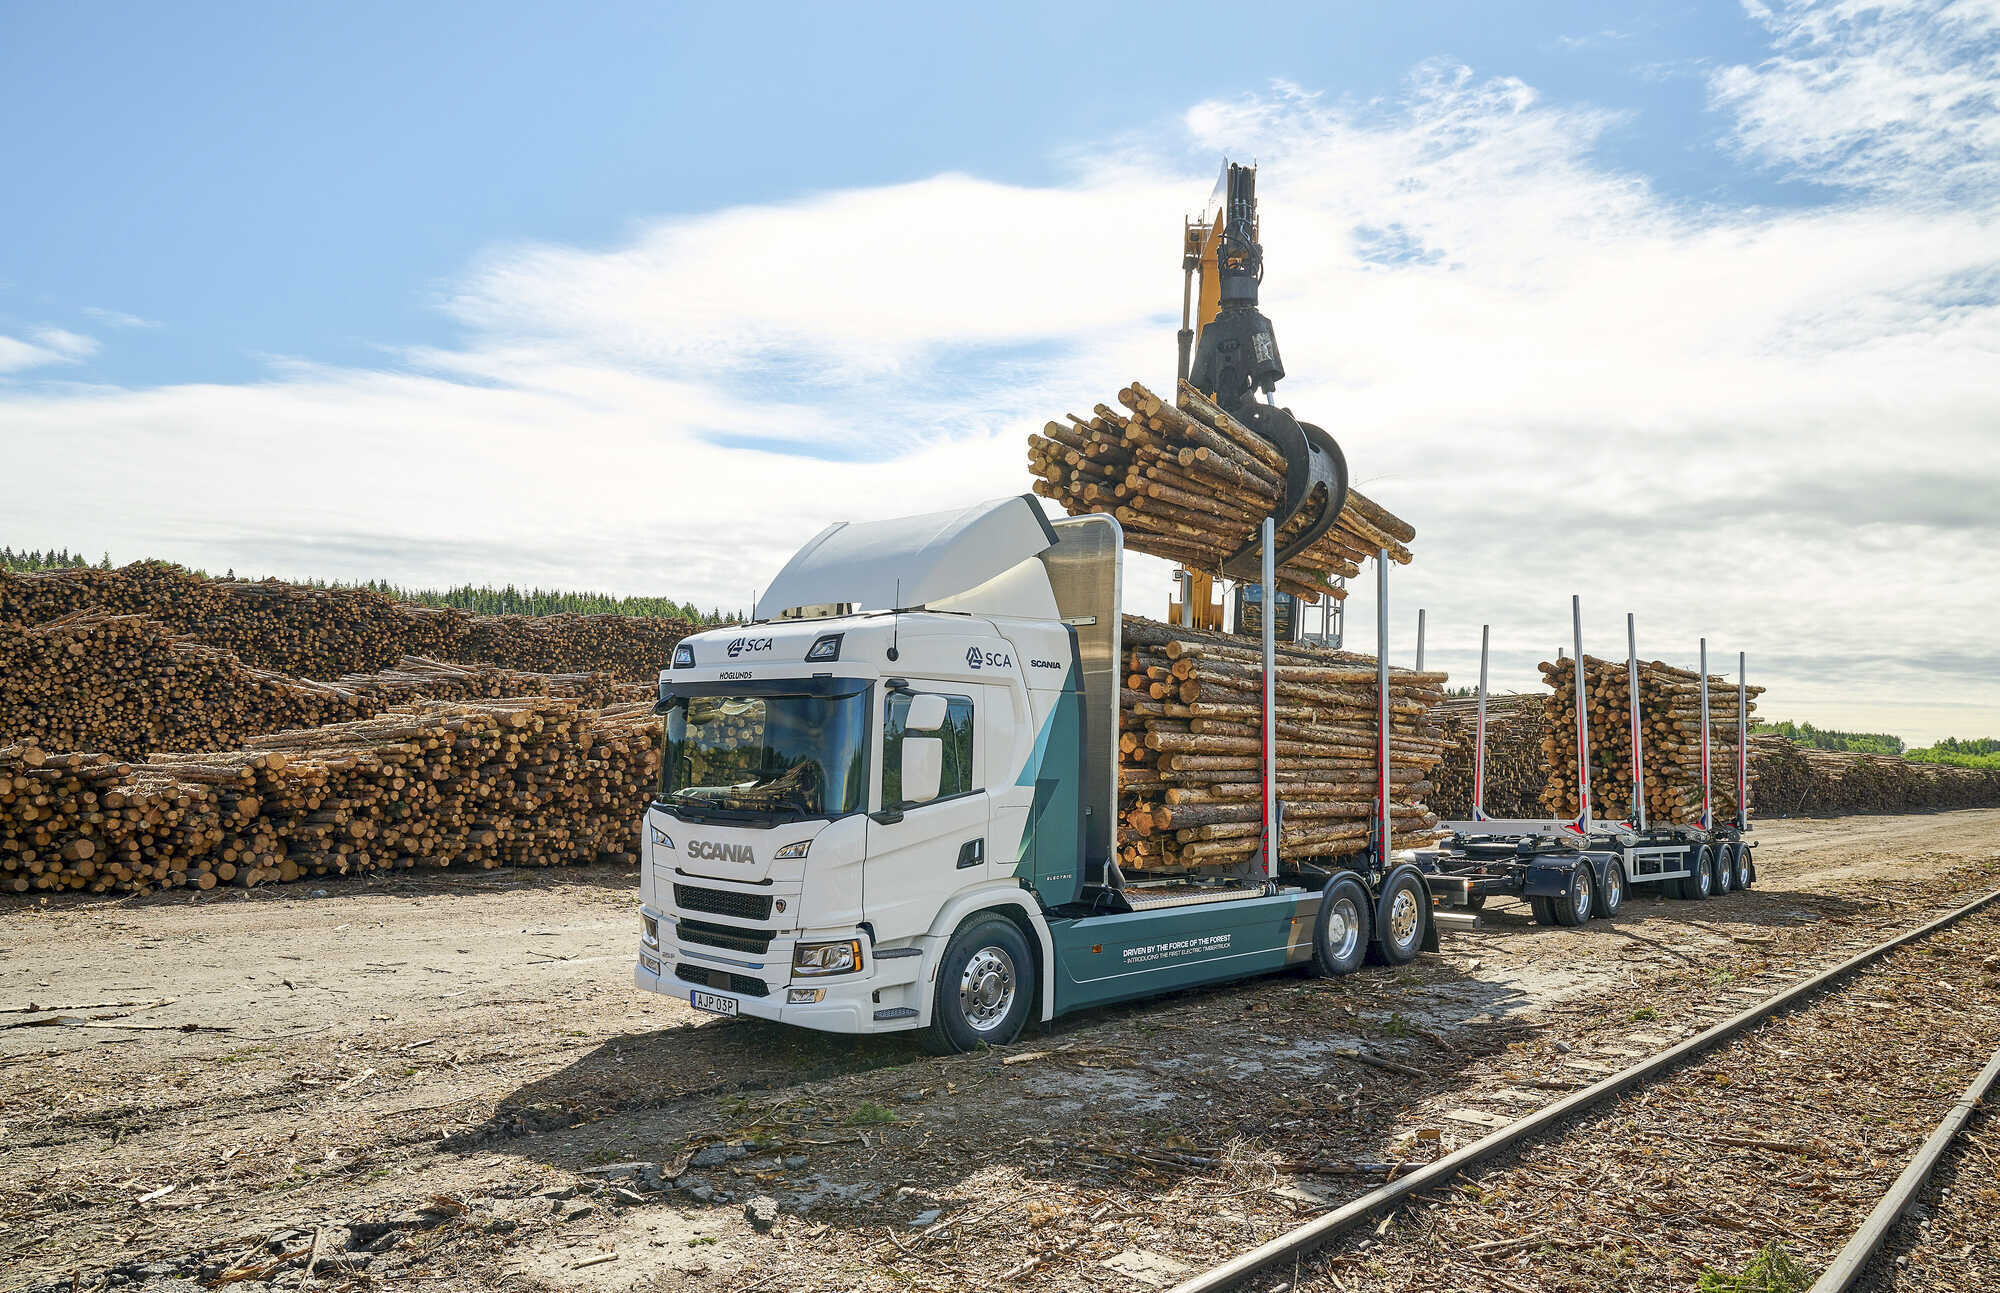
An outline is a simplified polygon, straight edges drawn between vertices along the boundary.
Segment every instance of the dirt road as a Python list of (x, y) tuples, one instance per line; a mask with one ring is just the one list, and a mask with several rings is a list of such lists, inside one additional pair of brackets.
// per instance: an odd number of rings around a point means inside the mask
[(1287, 976), (1077, 1015), (1002, 1052), (934, 1060), (905, 1040), (853, 1040), (708, 1017), (630, 988), (637, 882), (623, 870), (507, 871), (460, 877), (391, 876), (270, 889), (0, 908), (0, 1189), (0, 1289), (263, 1272), (292, 1289), (310, 1258), (317, 1287), (584, 1289), (1083, 1287), (1150, 1287), (1278, 1232), (1305, 1214), (1378, 1181), (1385, 1163), (1429, 1159), (1609, 1065), (1618, 1065), (2000, 878), (2000, 810), (1922, 816), (1774, 822), (1760, 828), (1759, 888), (1697, 905), (1635, 896), (1618, 919), (1577, 930), (1535, 928), (1517, 905), (1488, 910), (1485, 930), (1447, 936), (1443, 955), (1330, 983)]

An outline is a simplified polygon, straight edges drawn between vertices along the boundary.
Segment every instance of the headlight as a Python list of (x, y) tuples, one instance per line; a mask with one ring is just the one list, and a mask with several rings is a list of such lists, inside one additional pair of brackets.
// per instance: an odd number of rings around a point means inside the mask
[(858, 939), (829, 943), (801, 943), (795, 948), (793, 972), (802, 975), (824, 975), (850, 973), (859, 969), (860, 949)]
[(656, 825), (651, 825), (651, 837), (654, 845), (661, 848), (670, 849), (674, 848), (674, 842), (666, 832)]
[(642, 922), (644, 933), (644, 941), (649, 946), (658, 947), (658, 931), (656, 919), (649, 915), (642, 915)]
[(781, 860), (797, 859), (807, 856), (811, 841), (806, 839), (782, 847), (775, 852), (774, 859)]

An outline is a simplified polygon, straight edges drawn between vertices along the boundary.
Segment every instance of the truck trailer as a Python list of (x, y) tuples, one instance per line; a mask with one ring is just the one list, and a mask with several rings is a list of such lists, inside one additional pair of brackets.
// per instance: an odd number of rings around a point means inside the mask
[[(1267, 779), (1266, 832), (1257, 863), (1232, 875), (1143, 882), (1121, 874), (1116, 858), (1124, 537), (1115, 518), (1090, 514), (1051, 522), (1026, 494), (951, 512), (828, 527), (796, 553), (758, 600), (752, 623), (689, 636), (660, 675), (657, 711), (665, 724), (661, 779), (642, 826), (642, 931), (634, 981), (718, 1015), (750, 1015), (838, 1033), (922, 1032), (930, 1048), (947, 1052), (1012, 1041), (1026, 1024), (1087, 1007), (1297, 966), (1325, 976), (1349, 973), (1371, 958), (1403, 964), (1437, 943), (1430, 881), (1409, 855), (1394, 856), (1385, 815), (1366, 850), (1334, 857), (1279, 856), (1274, 776)], [(1377, 656), (1386, 713), (1388, 668)]]
[(1413, 853), (1440, 898), (1474, 911), (1496, 894), (1524, 898), (1540, 924), (1572, 926), (1616, 913), (1633, 886), (1650, 886), (1659, 895), (1698, 900), (1751, 886), (1757, 878), (1748, 801), (1746, 657), (1738, 653), (1735, 815), (1719, 821), (1713, 807), (1707, 640), (1699, 643), (1701, 806), (1694, 822), (1657, 824), (1649, 819), (1645, 789), (1645, 751), (1634, 616), (1627, 614), (1628, 655), (1626, 664), (1631, 778), (1625, 816), (1608, 820), (1594, 815), (1580, 597), (1572, 600), (1579, 817), (1572, 819), (1494, 819), (1484, 812), (1485, 709), (1490, 633), (1483, 629), (1473, 761), (1474, 780), (1470, 819), (1441, 823), (1451, 834), (1436, 847)]

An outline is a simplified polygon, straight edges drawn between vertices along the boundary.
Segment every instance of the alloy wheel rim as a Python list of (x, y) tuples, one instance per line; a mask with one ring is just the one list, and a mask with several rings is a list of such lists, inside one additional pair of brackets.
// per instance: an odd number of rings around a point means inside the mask
[(1406, 946), (1413, 941), (1419, 925), (1419, 911), (1416, 897), (1407, 886), (1398, 889), (1390, 908), (1390, 929), (1392, 937), (1399, 948)]
[(1359, 915), (1357, 906), (1352, 899), (1343, 897), (1335, 902), (1330, 913), (1328, 927), (1329, 940), (1335, 959), (1343, 959), (1352, 953), (1359, 937)]
[(960, 995), (962, 1011), (968, 1023), (977, 1031), (988, 1032), (999, 1026), (1011, 1009), (1016, 995), (1016, 975), (1012, 959), (1002, 948), (988, 946), (980, 949), (969, 959), (961, 977)]

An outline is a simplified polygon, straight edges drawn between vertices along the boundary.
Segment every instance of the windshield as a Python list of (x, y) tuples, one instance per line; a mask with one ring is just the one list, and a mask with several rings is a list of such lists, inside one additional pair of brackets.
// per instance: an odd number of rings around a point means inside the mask
[(864, 693), (841, 697), (787, 695), (674, 698), (665, 716), (665, 749), (659, 793), (661, 803), (681, 811), (794, 817), (836, 817), (863, 809), (868, 697)]

